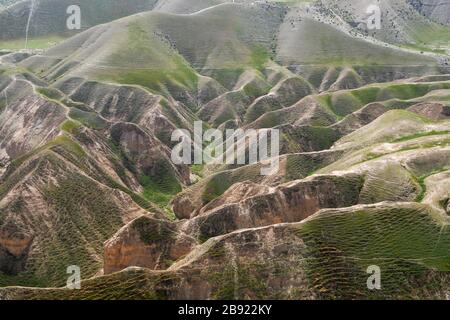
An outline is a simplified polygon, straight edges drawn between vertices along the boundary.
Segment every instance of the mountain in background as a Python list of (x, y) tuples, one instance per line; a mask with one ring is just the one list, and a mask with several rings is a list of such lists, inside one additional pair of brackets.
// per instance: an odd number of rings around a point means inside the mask
[[(65, 0), (39, 0), (30, 16), (30, 2), (25, 0), (0, 11), (0, 48), (4, 50), (0, 58), (0, 288), (0, 299), (114, 299), (118, 298), (175, 299), (240, 299), (448, 298), (450, 255), (449, 245), (450, 91), (449, 49), (450, 29), (427, 9), (440, 3), (381, 0), (382, 30), (370, 31), (365, 23), (370, 1), (242, 1), (238, 3), (211, 0), (121, 1), (81, 1), (83, 30), (71, 33), (65, 32)], [(171, 161), (171, 134), (176, 128), (192, 132), (194, 122), (202, 120), (207, 128), (280, 129), (280, 170), (269, 176), (260, 176), (261, 165), (177, 165)], [(65, 290), (67, 266), (81, 266), (83, 281), (81, 290)], [(383, 291), (367, 289), (368, 266), (381, 267)], [(29, 43), (46, 50), (23, 50), (24, 30), (29, 17)]]
[(437, 22), (442, 24), (449, 25), (450, 23), (450, 5), (448, 2), (436, 0), (410, 0), (409, 3), (417, 10), (426, 16)]

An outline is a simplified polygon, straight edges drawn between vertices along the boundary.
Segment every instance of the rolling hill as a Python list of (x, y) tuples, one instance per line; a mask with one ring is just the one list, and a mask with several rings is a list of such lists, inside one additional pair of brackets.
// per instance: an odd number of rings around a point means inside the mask
[[(363, 22), (370, 1), (241, 1), (234, 3), (213, 0), (105, 1), (78, 2), (83, 8), (83, 29), (72, 33), (63, 32), (65, 0), (39, 0), (30, 21), (29, 41), (55, 39), (45, 50), (16, 50), (10, 46), (15, 40), (23, 44), (23, 22), (29, 18), (30, 1), (19, 2), (0, 11), (0, 75), (0, 299), (448, 299), (450, 262), (448, 225), (450, 212), (450, 71), (448, 65), (449, 29), (440, 15), (438, 2), (382, 0), (383, 29), (368, 33)], [(262, 162), (250, 164), (179, 165), (172, 160), (172, 134), (177, 128), (193, 134), (195, 121), (202, 121), (205, 129), (278, 129), (280, 133), (279, 170), (267, 176), (261, 175)], [(67, 269), (74, 264), (82, 271), (82, 290), (67, 290)], [(382, 291), (367, 288), (368, 268), (375, 265), (382, 269)]]

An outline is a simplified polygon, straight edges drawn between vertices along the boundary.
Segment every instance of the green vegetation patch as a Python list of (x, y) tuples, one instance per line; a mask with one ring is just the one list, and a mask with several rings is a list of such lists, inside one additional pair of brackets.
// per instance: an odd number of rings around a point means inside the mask
[(432, 136), (436, 136), (450, 134), (450, 131), (438, 131), (432, 130), (434, 131), (425, 132), (421, 132), (411, 135), (406, 136), (393, 140), (392, 143), (396, 143), (408, 141), (413, 140), (424, 137)]
[(64, 97), (62, 93), (59, 90), (51, 88), (45, 87), (40, 87), (36, 88), (36, 91), (47, 98), (51, 100), (57, 101), (61, 101)]
[[(28, 40), (27, 49), (46, 49), (54, 46), (63, 41), (66, 38), (59, 36), (47, 36), (45, 37), (38, 37), (32, 38)], [(25, 43), (25, 39), (17, 39), (13, 40), (6, 40), (0, 41), (0, 49), (14, 50), (18, 50), (23, 49), (26, 47)]]
[[(39, 244), (39, 250), (33, 253), (28, 259), (25, 272), (21, 273), (17, 276), (6, 276), (0, 273), (0, 286), (13, 285), (55, 287), (65, 285), (67, 280), (67, 267), (73, 265), (79, 265), (84, 279), (95, 275), (101, 267), (101, 262), (94, 255), (102, 256), (103, 248), (103, 243), (113, 235), (122, 225), (122, 214), (116, 204), (111, 201), (111, 195), (100, 189), (98, 184), (91, 179), (77, 173), (67, 172), (67, 177), (59, 177), (57, 184), (50, 184), (43, 192), (44, 200), (49, 203), (48, 214), (52, 221), (52, 226), (38, 221), (32, 221), (35, 235), (34, 241)], [(65, 170), (64, 164), (57, 158), (53, 156), (47, 156), (47, 163), (51, 162), (55, 166)], [(44, 163), (35, 170), (45, 170), (48, 166)]]
[[(312, 285), (316, 288), (320, 298), (345, 299), (370, 298), (381, 298), (385, 299), (390, 297), (413, 298), (417, 290), (434, 291), (442, 284), (438, 282), (424, 281), (432, 270), (444, 272), (450, 271), (450, 230), (447, 223), (436, 220), (426, 206), (411, 204), (360, 209), (336, 210), (327, 210), (300, 226), (297, 232), (309, 249), (307, 269)], [(371, 264), (381, 267), (382, 290), (368, 290), (366, 284), (369, 275), (366, 271)], [(413, 283), (420, 279), (421, 286), (418, 290)]]
[(75, 108), (71, 108), (70, 112), (69, 113), (69, 117), (90, 128), (95, 130), (99, 130), (103, 129), (107, 126), (107, 122), (96, 113), (94, 112), (89, 112), (85, 111)]
[(139, 22), (133, 22), (128, 27), (128, 35), (127, 40), (117, 52), (113, 54), (110, 58), (111, 65), (121, 65), (124, 61), (128, 61), (132, 64), (128, 66), (126, 72), (119, 68), (112, 73), (101, 73), (98, 77), (102, 80), (112, 80), (122, 84), (138, 85), (144, 87), (168, 97), (171, 91), (177, 88), (182, 88), (193, 91), (197, 89), (198, 81), (198, 75), (181, 56), (150, 32), (143, 27)]
[(164, 160), (159, 160), (152, 168), (150, 172), (140, 178), (140, 182), (144, 189), (143, 196), (150, 201), (156, 204), (172, 215), (169, 208), (169, 203), (175, 195), (182, 191), (182, 188), (177, 178), (174, 174), (169, 164)]
[(252, 51), (250, 57), (250, 65), (255, 69), (261, 71), (264, 69), (265, 65), (270, 58), (270, 55), (268, 51), (262, 46), (256, 46)]
[(133, 227), (139, 234), (141, 240), (146, 244), (151, 244), (155, 242), (166, 241), (175, 236), (175, 231), (171, 228), (170, 228), (168, 224), (162, 221), (153, 220), (146, 217), (143, 217), (138, 219), (133, 222)]
[(79, 122), (71, 120), (66, 120), (61, 126), (61, 130), (62, 130), (70, 134), (74, 134), (82, 125)]

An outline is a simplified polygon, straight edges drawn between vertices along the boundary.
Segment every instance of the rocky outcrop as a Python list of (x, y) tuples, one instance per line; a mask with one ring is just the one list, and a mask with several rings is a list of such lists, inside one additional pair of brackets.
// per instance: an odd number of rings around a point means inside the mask
[(450, 118), (450, 106), (445, 105), (441, 103), (431, 103), (423, 102), (425, 103), (421, 103), (411, 106), (411, 107), (407, 109), (410, 111), (426, 117), (433, 120), (441, 120)]
[(224, 206), (241, 202), (248, 198), (261, 194), (265, 194), (269, 192), (271, 188), (267, 186), (254, 183), (250, 181), (246, 181), (244, 182), (235, 184), (231, 187), (223, 194), (219, 198), (215, 199), (204, 206), (197, 215), (202, 215), (208, 212), (218, 208)]
[(238, 230), (288, 222), (300, 221), (312, 215), (322, 208), (351, 206), (357, 203), (359, 192), (362, 186), (363, 179), (357, 176), (348, 175), (342, 177), (323, 176), (283, 185), (277, 188), (270, 188), (250, 182), (245, 182), (234, 185), (220, 197), (212, 201), (200, 210), (197, 217), (177, 223), (157, 220), (146, 217), (139, 218), (123, 228), (110, 240), (105, 245), (105, 258), (104, 269), (105, 273), (115, 272), (133, 266), (146, 267), (152, 269), (165, 269), (174, 261), (189, 253), (196, 243), (190, 235), (201, 241)]
[(194, 239), (184, 234), (177, 231), (175, 224), (167, 221), (158, 220), (148, 216), (144, 216), (131, 222), (118, 231), (112, 238), (105, 243), (104, 248), (104, 273), (108, 274), (119, 271), (131, 266), (135, 266), (163, 270), (168, 268), (173, 262), (186, 255), (191, 251), (196, 244)]
[(25, 233), (19, 228), (10, 222), (9, 224), (0, 225), (0, 272), (11, 275), (16, 275), (24, 270), (31, 244), (34, 237), (30, 234)]
[(160, 96), (152, 94), (141, 88), (130, 86), (121, 86), (83, 80), (76, 78), (69, 78), (62, 81), (58, 82), (57, 87), (76, 102), (82, 103), (90, 107), (97, 112), (103, 117), (111, 121), (130, 122), (135, 123), (154, 135), (166, 145), (171, 146), (172, 143), (170, 138), (173, 131), (178, 128), (190, 128), (193, 115), (182, 103), (172, 102), (165, 100)]
[[(246, 182), (244, 185), (257, 186), (252, 191), (269, 187), (275, 187), (283, 183), (301, 179), (308, 176), (317, 170), (324, 167), (340, 158), (344, 152), (343, 150), (325, 150), (327, 151), (287, 154), (279, 157), (279, 170), (268, 176), (262, 176), (260, 173), (261, 167), (260, 163), (223, 171), (205, 178), (176, 196), (171, 203), (173, 211), (179, 219), (187, 219), (197, 216), (204, 206), (208, 207), (209, 202), (214, 200), (226, 192), (236, 198), (232, 192), (227, 192), (227, 190), (236, 184), (241, 185), (241, 183)], [(240, 190), (245, 189), (241, 187), (236, 187)], [(243, 200), (243, 198), (237, 197), (237, 199)], [(253, 191), (251, 195), (256, 195)]]
[[(364, 29), (364, 24), (353, 20), (366, 16), (366, 4), (349, 0), (286, 4), (247, 1), (236, 3), (224, 3), (194, 14), (170, 14), (151, 11), (95, 27), (45, 51), (4, 54), (0, 61), (0, 283), (0, 298), (177, 299), (359, 299), (448, 297), (449, 235), (447, 228), (450, 153), (448, 100), (450, 84), (448, 75), (426, 75), (445, 72), (448, 57), (433, 53), (414, 53), (418, 28), (436, 27), (401, 1), (382, 1), (384, 28), (376, 33)], [(247, 165), (196, 165), (191, 168), (171, 162), (172, 132), (177, 129), (192, 131), (194, 121), (201, 119), (208, 122), (204, 128), (280, 129), (279, 169), (268, 176), (261, 176), (262, 163)], [(56, 287), (66, 285), (68, 265), (80, 266), (84, 282), (80, 290), (51, 289), (33, 290), (27, 286)], [(382, 291), (367, 291), (367, 267), (374, 265), (382, 267)], [(173, 0), (160, 2), (159, 8), (186, 9), (190, 3)], [(54, 0), (40, 0), (31, 23), (42, 17), (41, 6)], [(203, 8), (207, 1), (195, 1), (190, 8)], [(401, 44), (411, 49), (375, 42), (371, 37), (396, 45)], [(413, 76), (418, 77), (389, 83), (379, 83)], [(11, 9), (23, 16), (29, 11)], [(30, 35), (36, 35), (35, 26), (30, 26)], [(436, 49), (423, 42), (424, 49)]]
[(345, 176), (318, 176), (285, 184), (267, 192), (246, 198), (238, 203), (227, 204), (187, 221), (180, 222), (180, 230), (202, 240), (221, 235), (241, 229), (264, 226), (280, 223), (300, 221), (312, 215), (322, 208), (347, 207), (358, 203), (359, 193), (363, 184), (363, 178), (357, 175), (349, 175)]
[(322, 106), (318, 102), (313, 96), (308, 96), (298, 102), (292, 106), (278, 110), (273, 111), (266, 113), (248, 125), (247, 127), (253, 129), (270, 128), (286, 124), (290, 124), (296, 126), (314, 125), (319, 124), (322, 126), (329, 126), (337, 121), (336, 116), (330, 113)]

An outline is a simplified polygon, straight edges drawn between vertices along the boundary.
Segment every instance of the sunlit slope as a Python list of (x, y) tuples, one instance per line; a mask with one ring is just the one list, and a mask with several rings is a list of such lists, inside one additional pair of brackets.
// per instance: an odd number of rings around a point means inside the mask
[(293, 25), (287, 22), (282, 25), (278, 39), (278, 47), (277, 58), (286, 65), (301, 65), (305, 64), (330, 65), (340, 65), (385, 66), (411, 66), (426, 65), (430, 66), (435, 65), (434, 59), (428, 58), (417, 54), (406, 52), (402, 50), (385, 46), (354, 37), (341, 31), (337, 28), (331, 25), (325, 24), (309, 18), (304, 18)]
[[(258, 6), (223, 5), (194, 15), (175, 15), (153, 12), (133, 16), (102, 26), (94, 28), (48, 51), (46, 57), (99, 66), (95, 69), (109, 68), (119, 72), (121, 68), (149, 68), (157, 66), (171, 68), (170, 62), (177, 52), (196, 69), (209, 68), (228, 68), (232, 67), (236, 69), (254, 64), (263, 64), (268, 57), (264, 52), (270, 44), (273, 35), (282, 18), (275, 9), (268, 13)], [(97, 70), (92, 70), (91, 74), (102, 73)], [(258, 45), (262, 46), (260, 51)]]
[[(431, 277), (429, 282), (425, 280), (430, 271), (448, 272), (450, 265), (448, 218), (436, 217), (428, 207), (415, 204), (382, 204), (373, 206), (349, 208), (342, 210), (325, 210), (299, 228), (299, 234), (308, 246), (311, 260), (307, 267), (314, 285), (321, 293), (321, 298), (357, 298), (384, 297), (420, 298), (427, 295), (441, 298), (446, 286), (443, 272), (440, 279)], [(368, 276), (366, 272), (367, 268), (376, 264), (382, 271), (382, 291), (367, 291), (366, 281)], [(415, 281), (422, 283), (420, 287), (414, 285)]]

